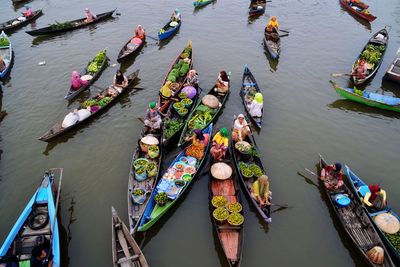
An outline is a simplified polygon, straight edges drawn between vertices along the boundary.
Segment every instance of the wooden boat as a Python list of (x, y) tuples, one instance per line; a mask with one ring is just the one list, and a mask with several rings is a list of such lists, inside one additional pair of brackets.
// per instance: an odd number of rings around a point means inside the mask
[[(186, 138), (191, 137), (192, 134), (195, 129), (194, 130), (192, 125), (189, 125), (191, 120), (197, 115), (197, 110), (202, 104), (201, 100), (200, 102), (199, 100), (195, 108), (193, 109), (185, 123), (185, 125), (182, 131), (178, 144), (178, 146), (183, 146), (186, 142)], [(213, 124), (221, 112), (230, 93), (230, 89), (228, 89), (228, 91), (225, 95), (221, 96), (222, 95), (217, 95), (217, 97), (221, 105), (217, 108), (213, 110), (213, 114), (211, 120), (202, 128), (204, 129), (208, 127), (212, 122)], [(213, 86), (208, 93), (213, 95), (215, 91), (214, 90), (214, 86)], [(230, 74), (228, 74), (229, 78), (230, 80)], [(231, 83), (229, 81), (229, 88)]]
[(223, 180), (217, 179), (211, 174), (211, 168), (213, 164), (218, 162), (211, 158), (209, 180), (209, 206), (211, 218), (215, 232), (216, 232), (221, 246), (223, 250), (228, 263), (230, 267), (239, 267), (242, 255), (243, 240), (244, 236), (243, 229), (243, 224), (235, 227), (226, 221), (222, 222), (216, 220), (213, 215), (214, 207), (212, 204), (212, 200), (214, 196), (224, 196), (228, 201), (228, 203), (234, 203), (236, 202), (242, 204), (239, 190), (239, 186), (237, 182), (237, 175), (234, 170), (234, 165), (231, 161), (231, 156), (228, 149), (226, 153), (224, 163), (228, 164), (232, 169), (232, 177)]
[[(400, 250), (397, 250), (394, 243), (389, 240), (384, 231), (379, 228), (373, 219), (378, 215), (383, 213), (387, 213), (392, 215), (400, 221), (400, 217), (396, 212), (391, 209), (388, 204), (385, 209), (379, 211), (373, 212), (369, 210), (369, 209), (365, 207), (366, 212), (385, 245), (387, 249), (392, 256), (393, 261), (399, 266), (400, 264)], [(356, 196), (360, 204), (363, 205), (362, 201), (362, 197), (364, 197), (366, 192), (370, 192), (369, 191), (368, 185), (363, 181), (345, 164), (345, 169), (346, 177), (348, 180), (354, 195)]]
[(139, 45), (138, 45), (133, 46), (135, 47), (129, 46), (132, 38), (128, 40), (128, 41), (123, 47), (120, 51), (118, 55), (117, 61), (120, 62), (132, 56), (137, 54), (144, 46), (145, 42), (145, 39), (143, 39), (141, 44)]
[[(320, 188), (325, 194), (328, 204), (356, 249), (368, 265), (369, 266), (377, 267), (395, 266), (385, 247), (383, 242), (373, 226), (364, 209), (359, 203), (357, 199), (349, 188), (344, 184), (339, 190), (328, 190), (325, 186), (323, 182), (319, 179)], [(376, 264), (367, 256), (367, 252), (376, 246), (382, 248), (384, 252), (384, 260), (382, 264)], [(350, 199), (349, 205), (343, 207), (335, 200), (339, 197), (345, 195)], [(319, 177), (322, 169), (329, 165), (320, 155), (319, 166)]]
[(193, 2), (194, 7), (196, 8), (208, 5), (209, 4), (215, 0), (196, 0), (198, 1)]
[(253, 117), (250, 113), (247, 104), (247, 99), (250, 98), (254, 98), (255, 93), (261, 93), (261, 92), (257, 83), (253, 75), (247, 65), (245, 65), (244, 70), (242, 81), (242, 86), (240, 91), (240, 95), (242, 99), (242, 102), (244, 106), (246, 111), (251, 119), (258, 128), (261, 129), (262, 125), (262, 116), (260, 117)]
[[(203, 134), (208, 135), (208, 142), (205, 148), (204, 155), (201, 160), (193, 160), (194, 158), (185, 156), (186, 151), (189, 147), (185, 148), (174, 160), (158, 183), (151, 196), (147, 204), (142, 218), (141, 219), (138, 229), (139, 232), (147, 231), (151, 227), (176, 203), (190, 186), (192, 182), (200, 172), (203, 166), (203, 164), (207, 156), (211, 141), (212, 125), (211, 123), (207, 128), (203, 130)], [(182, 165), (185, 169), (190, 166), (195, 168), (195, 170), (190, 177), (181, 179), (182, 171), (179, 175), (176, 171), (175, 165)], [(162, 192), (168, 195), (166, 202), (160, 205), (155, 200), (156, 196), (160, 196)], [(190, 158), (191, 162), (187, 164), (186, 163), (182, 164), (183, 158), (188, 159)], [(184, 182), (182, 186), (178, 186), (176, 183), (177, 180)]]
[(113, 206), (112, 209), (112, 243), (113, 265), (115, 267), (128, 267), (132, 266), (139, 267), (147, 267), (149, 266), (145, 257), (140, 248), (130, 233), (128, 229), (118, 215)]
[(250, 2), (249, 11), (249, 16), (251, 17), (260, 15), (264, 13), (266, 8), (266, 1), (264, 0), (253, 0)]
[(10, 32), (19, 28), (35, 20), (40, 16), (43, 14), (41, 9), (40, 9), (32, 12), (32, 16), (28, 17), (29, 18), (22, 17), (26, 19), (24, 20), (19, 19), (21, 18), (21, 17), (13, 19), (10, 20), (0, 24), (0, 31)]
[(280, 50), (281, 43), (280, 45), (280, 38), (278, 33), (278, 38), (278, 39), (276, 42), (271, 39), (273, 34), (277, 34), (277, 33), (264, 33), (264, 44), (268, 51), (271, 56), (272, 59), (276, 59), (279, 58), (281, 48)]
[(371, 22), (378, 18), (369, 13), (368, 8), (368, 6), (364, 6), (363, 8), (359, 6), (350, 6), (350, 5), (349, 1), (345, 0), (339, 0), (340, 3), (342, 7), (350, 12), (363, 19), (369, 22)]
[[(136, 70), (136, 71), (132, 73), (127, 77), (128, 79), (128, 85), (118, 95), (111, 99), (111, 101), (107, 103), (106, 104), (90, 114), (90, 116), (80, 121), (79, 121), (72, 125), (66, 128), (62, 127), (62, 121), (57, 122), (54, 126), (43, 135), (39, 138), (39, 140), (44, 141), (49, 141), (54, 138), (81, 125), (85, 122), (89, 120), (108, 109), (116, 100), (120, 98), (120, 97), (126, 90), (132, 86), (133, 81), (137, 78), (139, 71), (140, 70)], [(79, 109), (86, 109), (85, 105), (81, 105)], [(109, 88), (105, 88), (100, 94), (106, 91)], [(96, 100), (97, 96), (96, 96), (91, 99), (92, 100)]]
[(384, 49), (385, 50), (381, 51), (382, 54), (380, 60), (376, 63), (372, 65), (367, 62), (366, 64), (368, 64), (368, 68), (366, 76), (364, 79), (360, 79), (353, 76), (353, 82), (357, 85), (361, 84), (369, 80), (376, 73), (380, 66), (383, 60), (384, 55), (386, 51), (388, 42), (389, 40), (389, 36), (388, 31), (384, 28), (373, 35), (365, 46), (361, 52), (361, 53), (355, 62), (352, 67), (352, 73), (353, 73), (358, 64), (359, 59), (362, 58), (362, 54), (364, 50), (371, 45), (377, 48), (383, 45)]
[(392, 63), (390, 65), (385, 75), (386, 80), (387, 79), (395, 82), (400, 83), (400, 47), (396, 54), (396, 56)]
[[(235, 147), (235, 142), (231, 138), (231, 152), (236, 169), (238, 178), (242, 186), (244, 194), (247, 196), (250, 203), (264, 222), (268, 223), (272, 222), (271, 217), (270, 207), (265, 207), (261, 208), (255, 200), (251, 196), (251, 192), (253, 184), (257, 179), (255, 176), (248, 178), (244, 177), (241, 171), (240, 165), (243, 163), (248, 165), (255, 164), (260, 167), (264, 174), (266, 173), (265, 168), (264, 168), (260, 157), (258, 156), (247, 157), (239, 152)], [(254, 147), (255, 147), (256, 151), (259, 151), (253, 135), (249, 136), (251, 137), (247, 136), (244, 140)]]
[[(181, 59), (181, 55), (185, 50), (188, 46), (191, 50), (189, 57), (190, 61), (189, 69), (192, 69), (193, 63), (193, 55), (192, 42), (193, 41), (189, 40), (187, 46), (180, 52), (176, 58), (172, 63), (170, 66), (168, 71), (162, 83), (162, 87), (167, 81), (167, 78), (176, 63), (177, 64)], [(167, 111), (172, 102), (172, 100), (168, 100), (164, 102), (162, 100), (159, 93), (157, 104), (159, 108), (159, 112), (166, 114)], [(182, 87), (185, 77), (179, 77), (179, 79), (175, 82), (179, 84), (176, 89), (176, 95), (182, 88)]]
[(335, 89), (337, 94), (349, 100), (363, 104), (369, 106), (387, 110), (398, 112), (400, 112), (400, 98), (369, 92), (364, 91), (361, 95), (354, 92), (356, 91), (352, 88), (344, 88), (340, 87), (335, 83), (331, 81)]
[(4, 38), (8, 40), (9, 44), (8, 46), (4, 46), (0, 47), (0, 55), (1, 55), (6, 66), (4, 70), (2, 71), (0, 71), (0, 78), (4, 78), (6, 75), (10, 70), (12, 65), (13, 57), (12, 43), (11, 42), (7, 35), (6, 35), (3, 30), (0, 35), (0, 39)]
[[(68, 100), (72, 100), (74, 98), (82, 92), (88, 89), (100, 76), (102, 72), (107, 66), (109, 58), (106, 55), (97, 73), (94, 74), (92, 79), (88, 81), (88, 84), (80, 87), (79, 89), (75, 90), (73, 89), (72, 85), (71, 85), (64, 98), (64, 99)], [(93, 61), (90, 61), (83, 71), (80, 74), (81, 76), (90, 74), (87, 69), (88, 65)]]
[[(62, 177), (63, 169), (50, 169), (43, 177), (40, 185), (17, 220), (0, 249), (0, 263), (9, 263), (14, 262), (18, 266), (29, 266), (32, 250), (40, 242), (38, 241), (44, 237), (46, 241), (42, 243), (53, 255), (53, 267), (60, 267), (60, 248), (59, 233), (57, 215)], [(58, 188), (55, 180), (58, 175)]]
[[(145, 125), (140, 137), (138, 140), (138, 144), (135, 151), (133, 155), (132, 162), (130, 168), (128, 184), (128, 214), (130, 230), (130, 234), (134, 234), (138, 226), (144, 212), (146, 205), (150, 198), (150, 197), (154, 190), (161, 169), (161, 165), (163, 158), (162, 133), (162, 131), (152, 134), (147, 133), (147, 128)], [(157, 168), (157, 171), (154, 176), (148, 177), (143, 180), (134, 178), (136, 173), (134, 165), (135, 161), (140, 158), (145, 158), (150, 161), (156, 164)], [(148, 135), (153, 136), (158, 139), (159, 143), (158, 147), (160, 151), (158, 157), (154, 159), (150, 158), (147, 153), (143, 152), (140, 142), (141, 138)], [(135, 190), (141, 190), (146, 193), (141, 196), (135, 196)]]
[(174, 22), (171, 19), (163, 28), (162, 27), (158, 33), (158, 36), (159, 40), (163, 40), (168, 38), (174, 35), (179, 29), (182, 23), (181, 19), (176, 26), (170, 26), (170, 23)]
[(63, 22), (72, 24), (68, 27), (62, 28), (60, 29), (54, 28), (51, 26), (46, 27), (39, 29), (25, 32), (33, 36), (44, 35), (61, 33), (77, 29), (88, 26), (89, 25), (97, 23), (106, 19), (111, 18), (115, 10), (99, 14), (96, 15), (97, 18), (91, 22), (88, 23), (84, 22), (87, 18), (83, 18), (71, 21)]
[[(189, 108), (187, 106), (188, 112), (186, 115), (182, 116), (178, 114), (178, 112), (174, 109), (173, 104), (170, 105), (166, 116), (164, 120), (163, 129), (163, 134), (162, 143), (164, 146), (168, 146), (172, 140), (175, 140), (180, 134), (183, 129), (185, 124), (184, 122), (186, 121), (194, 107), (197, 105), (198, 99), (201, 92), (201, 89), (197, 87), (196, 90), (197, 90), (197, 94), (193, 97), (192, 101), (193, 101)], [(174, 131), (170, 134), (168, 133), (170, 127), (170, 122), (177, 122), (181, 124), (181, 126), (179, 127)], [(174, 101), (175, 104), (178, 101)]]

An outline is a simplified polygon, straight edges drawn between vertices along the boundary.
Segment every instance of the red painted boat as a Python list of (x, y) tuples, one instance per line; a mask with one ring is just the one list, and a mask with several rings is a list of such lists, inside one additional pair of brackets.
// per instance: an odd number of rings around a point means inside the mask
[(339, 0), (340, 3), (342, 7), (346, 9), (350, 12), (358, 16), (363, 19), (368, 20), (366, 21), (371, 22), (378, 18), (369, 13), (364, 13), (366, 9), (367, 10), (368, 7), (369, 6), (364, 4), (364, 8), (360, 7), (360, 5), (358, 6), (350, 6), (349, 2), (345, 0)]

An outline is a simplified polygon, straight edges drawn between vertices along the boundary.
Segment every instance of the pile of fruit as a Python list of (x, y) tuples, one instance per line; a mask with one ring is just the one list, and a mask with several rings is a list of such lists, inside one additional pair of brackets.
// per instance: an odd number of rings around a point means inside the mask
[(363, 96), (363, 91), (358, 89), (354, 86), (354, 93), (358, 95)]
[(162, 205), (166, 203), (168, 199), (168, 197), (167, 193), (163, 192), (158, 192), (160, 193), (157, 193), (154, 199), (156, 203), (160, 205), (160, 204)]
[(54, 30), (60, 30), (70, 28), (71, 28), (75, 25), (73, 23), (68, 21), (63, 23), (57, 22), (57, 21), (53, 24), (49, 24), (50, 27)]
[(377, 45), (369, 44), (362, 53), (361, 56), (361, 58), (366, 60), (369, 64), (373, 65), (377, 63), (381, 60), (382, 54), (385, 50), (386, 49), (385, 45)]
[(94, 59), (88, 64), (87, 71), (92, 75), (96, 74), (99, 70), (100, 71), (102, 64), (106, 56), (106, 52), (107, 51), (103, 50), (96, 54), (96, 55)]
[(184, 124), (182, 120), (178, 119), (167, 119), (165, 123), (166, 123), (166, 127), (164, 131), (164, 136), (167, 140), (168, 139), (174, 135), (183, 125)]
[(149, 177), (155, 177), (153, 176), (157, 175), (158, 168), (156, 163), (154, 162), (149, 162), (146, 168), (146, 170), (148, 174)]
[(394, 234), (389, 234), (385, 233), (385, 234), (390, 242), (391, 242), (398, 252), (400, 253), (400, 231)]
[(213, 218), (222, 223), (226, 220), (228, 220), (228, 223), (234, 226), (238, 226), (244, 223), (244, 218), (240, 213), (242, 210), (242, 206), (240, 203), (236, 202), (228, 203), (227, 197), (223, 196), (214, 196), (211, 201), (211, 204), (216, 208), (213, 212)]
[(228, 211), (234, 213), (232, 212), (237, 212), (237, 213), (242, 211), (242, 205), (240, 203), (236, 202), (232, 203), (230, 203), (227, 205), (227, 209)]
[(142, 189), (136, 189), (133, 191), (133, 195), (136, 196), (141, 196), (145, 194), (145, 191)]
[(227, 200), (224, 196), (215, 196), (213, 197), (211, 202), (214, 207), (217, 208), (221, 207), (225, 207), (228, 201)]
[(229, 224), (233, 226), (239, 226), (244, 223), (244, 218), (241, 214), (237, 212), (234, 212), (230, 214), (227, 219)]
[(235, 145), (235, 148), (240, 152), (243, 154), (245, 154), (254, 157), (259, 157), (260, 155), (258, 151), (255, 146), (248, 144), (250, 145), (245, 145), (241, 142), (237, 142)]
[(255, 163), (251, 163), (249, 167), (249, 168), (253, 173), (256, 178), (257, 178), (263, 175), (264, 173), (262, 169), (256, 164)]
[(257, 178), (264, 174), (263, 170), (257, 164), (253, 163), (249, 164), (249, 165), (243, 162), (240, 162), (239, 164), (239, 168), (243, 176), (247, 178), (252, 178), (250, 177), (254, 176)]
[(9, 40), (7, 38), (3, 37), (1, 37), (0, 40), (0, 47), (5, 47), (9, 46)]

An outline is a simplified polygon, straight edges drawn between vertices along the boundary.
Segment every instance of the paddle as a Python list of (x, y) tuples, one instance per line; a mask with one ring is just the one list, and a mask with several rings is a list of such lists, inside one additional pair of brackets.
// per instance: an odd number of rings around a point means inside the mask
[(332, 73), (331, 76), (334, 77), (351, 76), (353, 76), (356, 74), (346, 73)]
[(290, 35), (288, 33), (286, 34), (279, 35), (279, 37), (286, 37)]
[(298, 175), (304, 178), (305, 182), (311, 185), (313, 185), (318, 188), (318, 185), (311, 179), (299, 172), (297, 172)]
[(159, 39), (151, 36), (150, 35), (146, 35), (146, 37), (150, 37), (148, 38), (152, 39), (156, 41), (159, 41)]
[(289, 31), (281, 29), (278, 29), (279, 31), (284, 32), (288, 34), (289, 34)]

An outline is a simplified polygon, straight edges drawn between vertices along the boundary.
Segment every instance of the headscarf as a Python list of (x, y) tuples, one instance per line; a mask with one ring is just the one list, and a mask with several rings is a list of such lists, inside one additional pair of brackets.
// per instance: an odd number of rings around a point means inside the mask
[(181, 11), (177, 8), (174, 10), (176, 14), (177, 14)]
[(81, 86), (81, 82), (80, 75), (78, 72), (79, 71), (74, 70), (72, 73), (71, 78), (71, 83), (74, 88), (79, 88)]
[(94, 19), (96, 19), (96, 16), (91, 12), (89, 8), (85, 8), (85, 12), (88, 16), (89, 15)]
[(172, 82), (171, 81), (167, 81), (164, 85), (160, 90), (161, 95), (167, 98), (171, 97), (172, 94), (171, 90), (169, 86), (170, 86)]
[(269, 180), (268, 176), (264, 174), (265, 175), (262, 175), (257, 179), (259, 187), (259, 194), (260, 196), (264, 196), (265, 194), (269, 192)]
[(30, 7), (28, 4), (25, 4), (24, 7), (28, 10)]
[(194, 133), (196, 137), (196, 139), (200, 140), (204, 140), (205, 139), (203, 134), (201, 130), (200, 129), (196, 129), (195, 128)]
[(239, 114), (237, 117), (239, 120), (239, 118), (243, 118), (244, 120), (245, 116), (243, 114)]
[(150, 109), (154, 109), (156, 107), (156, 103), (154, 101), (149, 103), (149, 107)]
[(261, 104), (263, 103), (263, 95), (260, 93), (256, 93), (254, 99), (256, 103)]
[(371, 190), (371, 194), (374, 198), (376, 196), (374, 195), (380, 191), (380, 188), (378, 184), (374, 184), (376, 185), (370, 185), (369, 188), (370, 192)]
[(188, 72), (188, 76), (190, 77), (194, 77), (196, 74), (196, 70), (192, 69)]
[(135, 31), (135, 35), (142, 36), (145, 34), (145, 31), (143, 27), (141, 26), (143, 25), (138, 25)]
[(334, 171), (336, 172), (340, 172), (342, 167), (343, 166), (339, 163), (335, 163), (334, 165), (336, 170)]
[(220, 131), (221, 136), (226, 138), (227, 136), (228, 138), (228, 130), (225, 128), (221, 128)]

